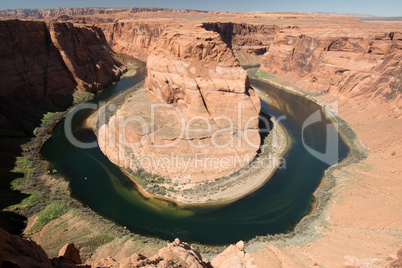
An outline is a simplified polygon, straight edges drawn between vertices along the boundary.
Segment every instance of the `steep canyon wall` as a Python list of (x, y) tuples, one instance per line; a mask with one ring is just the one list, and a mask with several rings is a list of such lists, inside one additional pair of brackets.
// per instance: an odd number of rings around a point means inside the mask
[(401, 105), (400, 97), (402, 90), (401, 84), (402, 78), (402, 68), (400, 62), (402, 58), (402, 33), (390, 31), (376, 31), (376, 32), (353, 30), (347, 33), (328, 29), (324, 34), (312, 31), (282, 30), (276, 35), (273, 44), (263, 58), (261, 69), (277, 76), (307, 91), (318, 93), (332, 92), (343, 96), (356, 98), (360, 97), (377, 99), (395, 103), (396, 114), (401, 113), (397, 107)]
[(95, 92), (101, 89), (112, 81), (116, 81), (120, 76), (124, 67), (115, 57), (114, 53), (110, 48), (101, 29), (93, 26), (87, 26), (77, 27), (70, 23), (61, 23), (12, 20), (0, 20), (0, 56), (1, 60), (0, 71), (2, 75), (0, 81), (0, 95), (2, 124), (13, 123), (17, 119), (12, 116), (21, 106), (25, 109), (30, 107), (33, 114), (36, 109), (47, 110), (64, 109), (71, 104), (73, 93), (77, 90)]
[(149, 48), (156, 44), (156, 42), (166, 26), (162, 24), (150, 22), (122, 21), (116, 21), (112, 23), (105, 23), (99, 24), (103, 31), (110, 46), (115, 52), (126, 53), (144, 61), (146, 61), (149, 54)]

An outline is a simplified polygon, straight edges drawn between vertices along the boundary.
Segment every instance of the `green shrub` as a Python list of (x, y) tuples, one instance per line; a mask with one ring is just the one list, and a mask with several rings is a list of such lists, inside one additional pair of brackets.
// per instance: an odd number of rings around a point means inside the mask
[(38, 213), (38, 218), (32, 228), (32, 230), (38, 230), (53, 220), (58, 218), (67, 213), (69, 209), (67, 205), (63, 202), (57, 201), (48, 205), (45, 209)]
[(43, 118), (42, 119), (42, 124), (45, 124), (49, 122), (55, 117), (57, 113), (47, 112), (49, 113), (44, 114)]
[(91, 93), (81, 90), (76, 90), (73, 95), (73, 104), (79, 104), (88, 101), (94, 97), (94, 95), (95, 94)]
[(38, 136), (38, 133), (39, 127), (36, 127), (33, 132), (34, 136)]
[(16, 179), (11, 182), (11, 189), (14, 190), (21, 190), (22, 187), (27, 177), (28, 179), (34, 171), (36, 169), (32, 165), (31, 161), (27, 159), (26, 155), (22, 155), (24, 156), (18, 157), (16, 159), (15, 167), (11, 172), (24, 174), (24, 176)]
[(17, 205), (20, 207), (32, 207), (40, 203), (42, 203), (46, 201), (45, 197), (43, 196), (39, 193), (35, 191), (31, 193), (30, 192), (30, 196), (26, 198), (19, 204)]

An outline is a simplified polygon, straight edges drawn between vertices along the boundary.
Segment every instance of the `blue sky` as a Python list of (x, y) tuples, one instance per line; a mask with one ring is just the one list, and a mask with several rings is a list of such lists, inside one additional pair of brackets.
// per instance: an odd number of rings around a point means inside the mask
[(163, 7), (179, 9), (192, 9), (205, 10), (228, 11), (239, 11), (246, 12), (259, 10), (264, 11), (316, 11), (329, 12), (352, 13), (360, 13), (384, 16), (402, 16), (402, 0), (338, 0), (334, 1), (318, 0), (278, 0), (274, 1), (270, 0), (234, 0), (230, 1), (226, 0), (151, 0), (144, 1), (138, 0), (68, 0), (70, 1), (62, 0), (1, 0), (0, 5), (0, 9), (33, 8), (79, 7)]

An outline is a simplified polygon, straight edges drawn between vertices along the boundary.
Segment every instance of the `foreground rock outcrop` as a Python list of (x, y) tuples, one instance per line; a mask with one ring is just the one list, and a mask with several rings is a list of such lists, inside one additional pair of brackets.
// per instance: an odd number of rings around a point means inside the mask
[(61, 248), (58, 255), (60, 259), (63, 259), (68, 261), (72, 263), (73, 264), (82, 264), (82, 260), (81, 260), (79, 248), (78, 250), (73, 243), (69, 243), (67, 244)]
[(235, 245), (231, 245), (220, 254), (211, 261), (211, 265), (214, 267), (229, 268), (229, 267), (250, 268), (257, 268), (253, 259), (250, 254), (245, 252), (244, 247), (244, 241), (240, 241)]
[(12, 235), (0, 228), (0, 267), (27, 268), (48, 268), (52, 267), (57, 268), (82, 267), (92, 267), (89, 265), (82, 265), (79, 249), (76, 248), (74, 244), (71, 243), (67, 244), (61, 249), (57, 258), (49, 258), (45, 251), (36, 242), (22, 238), (16, 235)]
[(253, 259), (249, 254), (244, 251), (244, 242), (240, 241), (235, 245), (231, 245), (220, 254), (214, 258), (209, 262), (203, 259), (201, 255), (194, 248), (188, 244), (180, 241), (179, 239), (175, 239), (174, 243), (170, 243), (165, 247), (159, 250), (155, 256), (148, 258), (140, 254), (134, 254), (131, 256), (122, 260), (118, 261), (110, 257), (100, 260), (100, 262), (92, 265), (96, 266), (116, 268), (121, 267), (171, 267), (209, 268), (257, 268)]
[(140, 90), (130, 97), (109, 121), (100, 128), (98, 137), (101, 150), (117, 165), (136, 171), (143, 169), (151, 173), (174, 178), (176, 182), (197, 182), (227, 176), (245, 166), (255, 157), (260, 144), (259, 124), (260, 100), (251, 88), (247, 74), (240, 66), (233, 53), (226, 45), (218, 34), (198, 27), (181, 28), (166, 30), (159, 39), (147, 60), (147, 73), (145, 81), (145, 90)]
[(25, 268), (34, 267), (42, 267), (44, 268), (51, 267), (51, 263), (47, 255), (43, 249), (39, 245), (32, 241), (26, 240), (18, 236), (10, 234), (0, 228), (0, 267), (27, 267)]
[(93, 264), (94, 267), (109, 267), (113, 268), (124, 267), (178, 267), (204, 268), (211, 267), (208, 262), (204, 261), (201, 256), (193, 247), (186, 243), (182, 242), (178, 239), (175, 239), (174, 243), (170, 243), (165, 247), (159, 250), (157, 254), (152, 257), (148, 258), (140, 254), (134, 254), (131, 256), (122, 260), (118, 261), (111, 257), (103, 259), (98, 263)]
[(388, 258), (391, 259), (389, 264), (385, 267), (390, 268), (398, 268), (402, 267), (402, 247), (397, 253), (395, 257), (396, 258)]
[(43, 268), (50, 267), (66, 268), (71, 267), (106, 267), (110, 268), (143, 267), (150, 267), (169, 268), (174, 267), (207, 268), (211, 267), (220, 268), (230, 268), (235, 267), (256, 268), (254, 261), (249, 254), (244, 252), (244, 244), (241, 240), (236, 246), (232, 245), (215, 258), (210, 263), (206, 260), (204, 260), (198, 251), (190, 245), (176, 238), (173, 242), (162, 248), (153, 256), (149, 258), (141, 254), (134, 254), (129, 257), (119, 260), (115, 260), (112, 256), (96, 261), (89, 259), (85, 265), (82, 265), (80, 254), (78, 249), (71, 243), (65, 245), (60, 251), (57, 258), (50, 259), (42, 248), (33, 241), (27, 240), (15, 235), (11, 235), (0, 228), (0, 267), (11, 267), (22, 268), (39, 267)]

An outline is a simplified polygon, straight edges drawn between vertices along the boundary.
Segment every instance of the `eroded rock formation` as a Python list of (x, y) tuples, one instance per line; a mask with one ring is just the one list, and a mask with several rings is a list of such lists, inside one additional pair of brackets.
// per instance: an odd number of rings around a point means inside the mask
[(235, 267), (244, 268), (257, 268), (253, 258), (249, 254), (245, 252), (244, 247), (244, 241), (240, 241), (235, 245), (231, 245), (220, 254), (211, 261), (211, 265), (214, 267), (225, 268)]
[(81, 260), (79, 248), (78, 250), (73, 243), (68, 243), (61, 248), (58, 255), (59, 258), (71, 263), (72, 264), (82, 264), (82, 260)]
[(231, 268), (235, 267), (244, 268), (256, 268), (253, 258), (249, 254), (244, 251), (244, 242), (240, 241), (235, 245), (231, 245), (220, 254), (213, 259), (210, 263), (202, 258), (202, 256), (192, 246), (177, 239), (165, 247), (159, 250), (157, 254), (152, 257), (148, 258), (140, 254), (134, 254), (131, 256), (122, 260), (118, 261), (110, 257), (100, 260), (99, 263), (93, 263), (92, 266), (111, 267), (111, 268), (124, 267), (180, 267), (203, 268)]
[[(144, 169), (149, 172), (176, 179), (180, 182), (201, 181), (229, 175), (250, 162), (256, 154), (260, 143), (260, 136), (258, 132), (258, 117), (260, 110), (260, 100), (251, 88), (246, 72), (242, 69), (231, 51), (216, 33), (205, 30), (199, 27), (185, 27), (166, 30), (159, 39), (148, 58), (145, 85), (146, 90), (141, 90), (129, 98), (108, 124), (101, 127), (98, 135), (100, 148), (114, 163), (133, 170)], [(131, 117), (132, 121), (123, 126), (118, 122), (127, 122)], [(134, 116), (140, 116), (144, 121), (140, 123)], [(159, 161), (166, 161), (166, 165)]]
[[(203, 23), (202, 27), (209, 31), (213, 31), (219, 33), (222, 39), (228, 47), (232, 49), (236, 57), (242, 64), (255, 63), (260, 62), (262, 56), (269, 48), (272, 44), (275, 36), (281, 27), (274, 25), (257, 25), (242, 23), (234, 23), (230, 22), (226, 23), (213, 22), (209, 23)], [(97, 23), (102, 29), (112, 49), (117, 52), (127, 53), (145, 61), (151, 52), (159, 37), (167, 26), (166, 24), (162, 24), (149, 21), (134, 21), (126, 19), (114, 21), (113, 23), (107, 22)], [(176, 27), (182, 27), (178, 23)]]
[[(209, 263), (204, 261), (199, 253), (192, 246), (177, 239), (173, 243), (169, 243), (166, 247), (160, 249), (157, 254), (152, 257), (148, 258), (140, 254), (134, 254), (127, 258), (117, 261), (111, 257), (105, 258), (93, 264), (90, 259), (86, 265), (82, 265), (80, 254), (78, 249), (71, 243), (67, 244), (61, 249), (57, 258), (50, 259), (41, 246), (32, 241), (22, 238), (16, 235), (11, 235), (0, 228), (0, 267), (31, 268), (37, 267), (46, 268), (54, 267), (57, 268), (80, 267), (108, 267), (112, 268), (121, 267), (182, 267), (203, 268), (210, 267)], [(217, 266), (222, 268), (225, 266)]]
[(207, 30), (216, 32), (220, 34), (224, 42), (236, 53), (243, 51), (247, 53), (253, 53), (257, 55), (262, 55), (267, 52), (267, 51), (272, 44), (276, 33), (282, 28), (277, 25), (252, 24), (227, 22), (225, 23), (217, 22), (211, 23), (203, 23), (202, 27)]
[(131, 55), (144, 61), (146, 61), (149, 54), (149, 48), (155, 45), (156, 42), (166, 25), (150, 22), (139, 22), (122, 20), (124, 21), (115, 21), (112, 23), (103, 23), (99, 25), (104, 32), (107, 40), (112, 49), (116, 52), (125, 53)]
[[(115, 53), (110, 48), (100, 28), (89, 26), (76, 27), (69, 23), (57, 23), (33, 21), (7, 20), (0, 20), (0, 54), (1, 62), (0, 71), (2, 75), (0, 79), (0, 105), (2, 106), (1, 117), (4, 117), (6, 122), (18, 122), (23, 116), (41, 114), (35, 109), (53, 110), (57, 107), (62, 110), (72, 104), (73, 94), (76, 90), (95, 92), (112, 82), (118, 80), (124, 68), (120, 62), (114, 57)], [(23, 115), (17, 115), (23, 112), (25, 108), (29, 111)]]
[(210, 267), (208, 263), (203, 260), (201, 256), (193, 247), (186, 243), (182, 242), (178, 239), (175, 239), (174, 243), (170, 243), (165, 247), (159, 250), (157, 254), (152, 257), (148, 258), (140, 254), (134, 254), (131, 256), (122, 260), (118, 261), (110, 257), (100, 260), (100, 262), (92, 265), (98, 267), (108, 267), (112, 268), (125, 267), (180, 267), (203, 268)]
[(389, 258), (390, 263), (385, 267), (387, 268), (398, 268), (402, 267), (402, 249), (401, 247), (394, 258)]
[(69, 23), (49, 23), (48, 27), (53, 44), (59, 51), (65, 64), (80, 88), (82, 88), (87, 91), (95, 92), (101, 89), (112, 81), (119, 79), (121, 75), (121, 68), (122, 64), (113, 57), (114, 53), (107, 44), (104, 34), (100, 28), (92, 26), (80, 27), (76, 27)]
[(402, 56), (402, 33), (396, 32), (360, 32), (358, 28), (354, 30), (354, 34), (338, 32), (329, 30), (323, 33), (295, 30), (283, 30), (276, 36), (273, 44), (263, 58), (261, 69), (278, 76), (303, 89), (319, 93), (326, 92), (339, 92), (346, 96), (355, 97), (364, 95), (365, 98), (379, 96), (387, 100), (396, 99), (401, 92), (402, 71), (400, 63)]
[(113, 53), (109, 47), (100, 28), (94, 27), (76, 27), (69, 23), (50, 23), (13, 20), (0, 21), (2, 61), (1, 69), (2, 75), (0, 90), (1, 96), (13, 97), (24, 99), (40, 98), (44, 99), (56, 95), (70, 95), (77, 86), (89, 91), (99, 90), (111, 81), (119, 78), (121, 74), (120, 63), (113, 58)]

